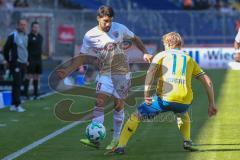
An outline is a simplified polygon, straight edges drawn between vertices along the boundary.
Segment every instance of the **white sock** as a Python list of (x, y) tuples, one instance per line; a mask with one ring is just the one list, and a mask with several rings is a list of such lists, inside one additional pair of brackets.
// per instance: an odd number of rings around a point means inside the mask
[(95, 106), (93, 110), (93, 117), (92, 122), (95, 122), (102, 123), (103, 125), (104, 121), (104, 108), (103, 107), (99, 107)]
[(124, 109), (123, 109), (119, 111), (116, 111), (115, 109), (114, 114), (114, 119), (113, 117), (114, 122), (113, 126), (114, 126), (113, 138), (115, 139), (119, 139), (119, 138), (122, 128), (124, 121)]

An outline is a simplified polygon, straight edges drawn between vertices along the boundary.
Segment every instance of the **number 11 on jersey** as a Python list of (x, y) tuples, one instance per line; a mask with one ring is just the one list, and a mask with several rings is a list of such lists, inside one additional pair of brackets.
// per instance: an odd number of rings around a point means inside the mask
[(181, 65), (182, 69), (181, 72), (182, 76), (185, 76), (186, 74), (187, 58), (186, 55), (182, 55), (181, 58), (183, 58), (183, 63), (179, 63), (179, 58), (180, 56), (175, 55), (177, 54), (171, 54), (173, 55), (173, 59), (172, 74), (175, 75), (176, 73), (177, 67), (180, 67)]

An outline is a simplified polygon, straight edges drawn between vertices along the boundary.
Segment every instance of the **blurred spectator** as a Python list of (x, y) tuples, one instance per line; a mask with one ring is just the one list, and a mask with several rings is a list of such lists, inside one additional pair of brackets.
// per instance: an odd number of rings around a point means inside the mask
[(27, 0), (15, 0), (14, 5), (16, 7), (20, 7), (25, 8), (23, 7), (28, 7), (29, 5)]
[(200, 10), (208, 9), (210, 7), (209, 4), (208, 0), (196, 0), (194, 1), (195, 7), (195, 9)]
[(13, 10), (13, 5), (11, 0), (0, 0), (0, 9), (9, 10), (13, 11), (11, 10)]
[(0, 36), (0, 52), (2, 52), (3, 48), (2, 49), (3, 45), (3, 39), (1, 35)]
[(191, 0), (183, 0), (183, 8), (187, 10), (190, 9), (194, 8), (193, 7), (193, 1)]
[(3, 80), (4, 80), (5, 70), (5, 62), (3, 54), (3, 49), (4, 41), (1, 36), (0, 34), (0, 81)]
[(59, 2), (59, 6), (60, 8), (75, 9), (82, 9), (82, 6), (78, 5), (80, 4), (75, 4), (71, 2), (73, 1), (65, 0), (60, 0)]
[(212, 7), (218, 10), (220, 10), (220, 9), (222, 6), (221, 0), (216, 0), (216, 2), (211, 4)]
[(236, 51), (235, 57), (234, 57), (236, 62), (240, 62), (240, 29), (239, 29), (237, 34), (235, 38), (234, 45), (234, 47)]
[(0, 0), (0, 25), (3, 26), (8, 27), (10, 25), (11, 21), (11, 17), (13, 9), (13, 5), (11, 1), (5, 0)]
[(239, 10), (240, 8), (240, 0), (237, 0), (230, 4), (232, 6), (230, 7), (234, 9), (232, 10)]
[(0, 81), (5, 79), (3, 78), (5, 73), (4, 62), (4, 58), (2, 53), (0, 53)]
[(194, 9), (199, 10), (212, 9), (216, 9), (222, 12), (223, 13), (232, 13), (232, 11), (236, 9), (240, 9), (240, 0), (178, 0), (174, 0), (177, 1), (179, 3), (181, 3), (183, 7), (183, 9)]
[(221, 9), (220, 7), (220, 12), (225, 13), (230, 13), (230, 15), (233, 11), (234, 10), (230, 7), (229, 3), (225, 2), (222, 2)]
[(237, 25), (235, 26), (237, 31), (239, 30), (240, 26), (240, 20), (238, 20), (240, 19), (236, 20), (235, 24)]
[(4, 53), (4, 57), (10, 69), (10, 72), (13, 78), (12, 87), (12, 100), (13, 98), (12, 105), (14, 105), (10, 107), (10, 111), (20, 112), (24, 112), (25, 110), (21, 105), (21, 98), (20, 100), (21, 92), (21, 86), (25, 77), (26, 68), (28, 63), (28, 53), (27, 49), (28, 37), (26, 33), (27, 29), (27, 22), (25, 19), (21, 19), (17, 21), (17, 26), (16, 30), (11, 33), (8, 37), (6, 43), (5, 42), (3, 53)]
[(41, 60), (42, 50), (43, 38), (41, 34), (39, 33), (40, 29), (39, 23), (35, 21), (36, 22), (32, 22), (31, 27), (31, 31), (28, 36), (28, 54), (29, 52), (28, 60), (29, 64), (27, 68), (27, 73), (26, 78), (24, 84), (24, 93), (27, 99), (29, 98), (29, 94), (28, 93), (30, 80), (33, 80), (34, 95), (34, 99), (37, 99), (38, 97), (38, 92), (40, 75), (42, 72), (42, 58)]

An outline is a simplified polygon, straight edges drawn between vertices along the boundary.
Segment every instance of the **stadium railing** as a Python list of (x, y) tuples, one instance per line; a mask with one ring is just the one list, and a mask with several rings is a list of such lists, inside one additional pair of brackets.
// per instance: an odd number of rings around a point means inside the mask
[[(193, 12), (185, 11), (160, 11), (138, 10), (133, 10), (131, 11), (116, 11), (116, 16), (114, 21), (125, 24), (127, 27), (143, 39), (145, 43), (154, 43), (160, 46), (161, 42), (161, 36), (166, 33), (172, 31), (176, 31), (183, 35), (186, 44), (232, 44), (236, 33), (236, 23), (239, 18), (239, 12), (224, 13), (216, 11), (191, 11)], [(0, 41), (4, 41), (9, 33), (14, 29), (16, 20), (20, 17), (26, 17), (31, 22), (34, 20), (39, 20), (41, 27), (41, 32), (44, 37), (44, 52), (53, 57), (68, 57), (73, 55), (75, 46), (81, 44), (85, 32), (97, 24), (95, 11), (84, 10), (40, 9), (25, 8), (23, 9), (15, 9), (11, 12), (0, 11)], [(59, 40), (59, 32), (65, 32), (58, 29), (63, 26), (68, 26), (64, 29), (68, 30), (73, 37), (72, 41), (66, 42)], [(65, 35), (65, 38), (70, 35)], [(0, 51), (2, 46), (1, 44)]]

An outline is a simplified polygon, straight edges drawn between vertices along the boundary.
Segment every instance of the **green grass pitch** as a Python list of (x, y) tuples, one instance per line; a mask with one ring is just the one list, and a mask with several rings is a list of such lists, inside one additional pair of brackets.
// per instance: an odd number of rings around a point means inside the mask
[[(105, 126), (107, 129), (107, 136), (102, 144), (102, 148), (98, 150), (83, 146), (79, 143), (79, 139), (85, 136), (85, 128), (89, 122), (83, 123), (61, 134), (18, 157), (17, 160), (100, 160), (104, 159), (108, 160), (153, 160), (157, 159), (180, 160), (224, 160), (228, 160), (239, 159), (240, 155), (240, 141), (239, 137), (240, 133), (240, 102), (238, 98), (240, 98), (240, 71), (212, 70), (207, 70), (208, 75), (212, 78), (214, 85), (218, 110), (217, 116), (212, 118), (208, 118), (207, 113), (207, 108), (208, 104), (205, 92), (200, 83), (195, 80), (193, 81), (194, 99), (191, 111), (192, 124), (191, 122), (192, 139), (199, 149), (199, 152), (187, 152), (182, 149), (182, 139), (176, 125), (176, 121), (154, 122), (146, 122), (142, 123), (126, 148), (126, 154), (121, 156), (108, 156), (104, 155), (104, 147), (110, 142), (112, 133), (111, 131), (113, 122), (112, 113), (105, 116)], [(39, 100), (26, 102), (25, 104), (27, 111), (24, 113), (12, 113), (7, 108), (0, 110), (0, 159), (24, 147), (69, 124), (71, 122), (65, 122), (61, 121), (54, 116), (53, 112), (54, 104), (67, 96), (56, 94)], [(87, 110), (85, 109), (95, 105), (93, 100), (80, 97), (73, 97), (76, 101), (71, 110), (75, 112)], [(126, 112), (131, 113), (133, 109), (126, 108)]]

